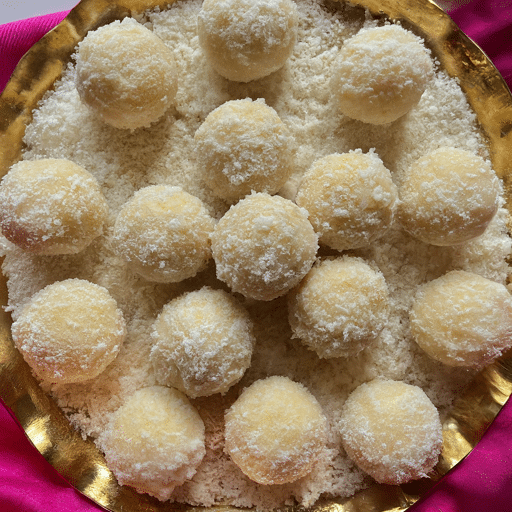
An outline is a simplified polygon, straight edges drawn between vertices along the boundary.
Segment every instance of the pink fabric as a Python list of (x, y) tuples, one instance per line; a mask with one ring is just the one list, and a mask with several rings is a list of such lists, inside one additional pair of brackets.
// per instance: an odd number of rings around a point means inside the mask
[(106, 510), (95, 504), (77, 491), (65, 480), (56, 471), (31, 444), (18, 422), (13, 418), (0, 398), (0, 512), (100, 512)]
[(512, 89), (512, 0), (475, 0), (468, 4), (450, 11), (450, 16), (460, 28), (480, 46), (498, 69), (506, 81), (510, 89)]
[[(475, 450), (447, 475), (421, 500), (410, 508), (410, 512), (512, 512), (512, 400), (502, 410)], [(76, 491), (49, 465), (30, 443), (19, 425), (0, 400), (0, 512), (97, 512), (103, 510)], [(512, 0), (474, 0), (469, 4), (453, 10), (449, 13), (461, 29), (480, 45), (502, 73), (508, 84), (512, 89)], [(4, 86), (21, 56), (50, 29), (64, 18), (67, 12), (53, 14), (0, 26), (0, 92)]]
[(69, 11), (65, 11), (20, 21), (13, 22), (0, 26), (0, 93), (4, 89), (16, 65), (21, 58), (30, 47), (65, 18)]

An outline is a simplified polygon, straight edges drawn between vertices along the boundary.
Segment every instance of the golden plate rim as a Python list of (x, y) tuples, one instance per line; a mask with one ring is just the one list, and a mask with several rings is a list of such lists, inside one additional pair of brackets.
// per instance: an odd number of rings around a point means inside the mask
[[(142, 510), (153, 512), (195, 509), (184, 505), (164, 503), (117, 484), (104, 459), (91, 440), (84, 440), (71, 426), (60, 409), (40, 388), (20, 354), (14, 349), (10, 335), (10, 315), (1, 308), (0, 313), (0, 395), (21, 424), (28, 438), (49, 463), (74, 487), (101, 507), (116, 512), (123, 510)], [(373, 16), (400, 23), (423, 37), (449, 75), (458, 77), (462, 88), (477, 115), (488, 142), (492, 163), (498, 175), (504, 180), (507, 210), (512, 211), (512, 97), (506, 83), (484, 52), (462, 32), (445, 12), (431, 0), (353, 0), (345, 3), (368, 10)], [(12, 164), (20, 158), (23, 147), (22, 138), (33, 109), (66, 68), (76, 45), (88, 31), (117, 19), (134, 15), (156, 7), (165, 7), (175, 1), (143, 0), (82, 0), (59, 25), (47, 34), (27, 52), (18, 65), (0, 98), (0, 176), (4, 175)], [(399, 512), (407, 509), (472, 450), (508, 399), (512, 391), (512, 350), (478, 374), (465, 395), (459, 399), (444, 426), (445, 445), (441, 460), (431, 478), (400, 486), (373, 486), (349, 499), (319, 503), (312, 508), (356, 512)], [(0, 274), (0, 305), (7, 305), (6, 278)], [(216, 509), (235, 510), (227, 505)], [(333, 0), (332, 4), (344, 2)]]

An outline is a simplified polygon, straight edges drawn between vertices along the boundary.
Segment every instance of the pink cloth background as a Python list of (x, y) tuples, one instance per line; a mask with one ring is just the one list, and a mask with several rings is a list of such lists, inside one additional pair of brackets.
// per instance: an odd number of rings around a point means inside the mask
[[(410, 512), (512, 512), (512, 401), (502, 410), (477, 447), (453, 470), (447, 475), (421, 500), (410, 508)], [(30, 443), (15, 418), (0, 400), (0, 512), (96, 512), (104, 510), (75, 490), (51, 467)], [(512, 89), (512, 0), (475, 0), (469, 4), (451, 10), (450, 15), (462, 30), (478, 43), (498, 68), (508, 84)], [(17, 62), (28, 49), (66, 16), (67, 11), (31, 19), (0, 26), (0, 92), (4, 88)]]

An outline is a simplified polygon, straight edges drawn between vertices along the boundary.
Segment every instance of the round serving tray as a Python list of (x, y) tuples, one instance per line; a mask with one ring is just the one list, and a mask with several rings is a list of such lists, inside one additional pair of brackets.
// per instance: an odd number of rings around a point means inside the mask
[[(181, 505), (163, 503), (117, 484), (102, 455), (90, 440), (84, 440), (72, 427), (62, 412), (41, 389), (24, 361), (13, 345), (10, 334), (11, 316), (0, 308), (0, 395), (18, 419), (32, 443), (52, 466), (77, 489), (100, 505), (114, 512), (143, 510), (149, 512), (194, 509)], [(367, 10), (375, 17), (382, 17), (401, 24), (422, 36), (448, 74), (457, 78), (477, 116), (488, 143), (494, 169), (504, 182), (508, 210), (512, 213), (512, 97), (502, 77), (481, 49), (463, 34), (444, 11), (430, 0), (352, 0), (351, 5)], [(82, 0), (58, 26), (39, 41), (21, 60), (0, 99), (0, 178), (22, 155), (24, 129), (30, 121), (33, 109), (60, 76), (70, 61), (76, 45), (89, 31), (117, 19), (137, 14), (156, 7), (164, 7), (173, 1), (141, 0)], [(442, 455), (432, 478), (396, 487), (375, 485), (347, 500), (323, 502), (313, 508), (337, 511), (366, 512), (403, 511), (425, 494), (436, 482), (471, 451), (512, 393), (512, 354), (507, 354), (478, 374), (465, 394), (456, 403), (450, 416), (444, 423), (444, 445)], [(6, 279), (0, 274), (0, 305), (7, 306)], [(335, 10), (339, 2), (325, 2)], [(216, 507), (228, 511), (232, 507)]]

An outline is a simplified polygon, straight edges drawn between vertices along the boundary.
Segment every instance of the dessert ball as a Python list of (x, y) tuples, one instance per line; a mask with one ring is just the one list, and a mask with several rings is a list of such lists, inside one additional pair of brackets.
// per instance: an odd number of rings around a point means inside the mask
[(63, 159), (44, 159), (32, 161), (20, 161), (11, 168), (0, 184), (0, 227), (4, 236), (10, 241), (28, 252), (45, 255), (72, 254), (82, 251), (101, 233), (108, 213), (107, 203), (95, 178), (87, 171), (73, 162)]
[(79, 43), (76, 58), (76, 73), (75, 84), (81, 100), (104, 122), (116, 128), (131, 129), (148, 126), (159, 119), (174, 102), (177, 90), (177, 70), (172, 52), (158, 36), (131, 18), (125, 18), (122, 22), (117, 21), (88, 33), (84, 40)]
[(99, 375), (116, 357), (124, 340), (126, 332), (124, 318), (115, 301), (105, 288), (87, 281), (78, 279), (68, 279), (47, 286), (33, 296), (12, 326), (12, 335), (14, 343), (36, 375), (45, 382), (64, 384), (87, 381)]
[(364, 29), (347, 41), (342, 47), (334, 67), (331, 88), (342, 114), (359, 121), (378, 125), (392, 122), (404, 115), (417, 104), (433, 76), (433, 62), (421, 39), (397, 25), (386, 26)]
[(368, 383), (363, 384), (353, 391), (343, 406), (341, 425), (342, 444), (350, 458), (364, 471), (380, 483), (397, 485), (426, 476), (437, 463), (442, 446), (442, 427), (438, 412), (425, 393), (419, 387), (406, 384), (402, 382), (376, 379)]
[(156, 185), (146, 187), (136, 192), (120, 211), (115, 222), (113, 240), (114, 249), (119, 256), (126, 260), (132, 269), (148, 280), (158, 282), (177, 282), (195, 276), (198, 271), (203, 270), (211, 256), (210, 239), (215, 223), (214, 219), (210, 216), (200, 199), (185, 192), (181, 188), (167, 185)]
[(247, 82), (264, 77), (281, 68), (291, 54), (297, 37), (298, 17), (296, 5), (292, 0), (205, 0), (198, 16), (198, 28), (199, 42), (211, 65), (220, 75), (230, 80), (241, 82)]
[(504, 351), (512, 346), (512, 297), (505, 286), (475, 274), (464, 271), (452, 271), (439, 278), (422, 285), (418, 290), (410, 312), (410, 326), (413, 337), (420, 347), (433, 358), (449, 366), (459, 366), (480, 368), (490, 363)]
[(216, 265), (217, 277), (229, 285), (232, 290), (252, 299), (269, 301), (283, 295), (300, 282), (314, 263), (318, 246), (317, 236), (308, 220), (306, 211), (287, 199), (262, 193), (256, 193), (248, 196), (234, 206), (221, 218), (212, 235), (212, 252)]
[(365, 247), (383, 235), (391, 223), (393, 218), (398, 194), (389, 171), (375, 153), (362, 154), (361, 149), (350, 153), (329, 155), (316, 161), (304, 176), (297, 193), (295, 201), (300, 206), (305, 208), (309, 214), (309, 219), (318, 235), (320, 243), (340, 251)]
[(153, 386), (140, 389), (134, 394), (118, 409), (106, 430), (100, 437), (101, 446), (104, 451), (108, 466), (112, 470), (120, 485), (133, 486), (139, 493), (147, 493), (163, 501), (169, 499), (175, 487), (192, 478), (205, 454), (205, 430), (203, 422), (197, 411), (190, 403), (185, 395), (178, 390), (161, 386)]
[(465, 150), (447, 147), (442, 147), (417, 160), (408, 170), (399, 188), (400, 200), (397, 211), (399, 221), (406, 231), (416, 238), (433, 245), (446, 246), (462, 243), (481, 235), (497, 212), (500, 192), (500, 183), (489, 163), (478, 156)]
[(315, 265), (296, 289), (292, 290), (288, 297), (289, 322), (295, 338), (299, 338), (304, 345), (313, 350), (322, 358), (345, 357), (358, 353), (380, 334), (387, 322), (389, 307), (388, 289), (383, 275), (359, 258), (344, 256), (339, 258), (323, 260)]
[(225, 392), (234, 384), (239, 381), (250, 364), (254, 340), (252, 322), (248, 313), (231, 295), (224, 291), (204, 287), (199, 290), (184, 294), (165, 305), (155, 323), (152, 335), (154, 342), (150, 357), (159, 384), (175, 387), (192, 398)]
[(274, 194), (280, 189), (288, 178), (293, 168), (293, 139), (288, 129), (283, 123), (275, 111), (262, 100), (245, 99), (228, 101), (210, 113), (195, 134), (196, 152), (199, 164), (203, 172), (203, 179), (216, 195), (232, 203), (254, 191)]
[(313, 468), (326, 444), (327, 432), (327, 421), (318, 402), (304, 386), (285, 377), (273, 376), (255, 382), (244, 391), (225, 415), (225, 449), (237, 466), (252, 480), (260, 484), (282, 484), (292, 482), (308, 474)]

